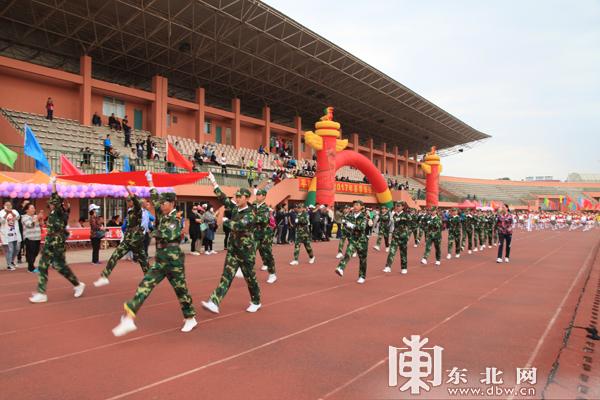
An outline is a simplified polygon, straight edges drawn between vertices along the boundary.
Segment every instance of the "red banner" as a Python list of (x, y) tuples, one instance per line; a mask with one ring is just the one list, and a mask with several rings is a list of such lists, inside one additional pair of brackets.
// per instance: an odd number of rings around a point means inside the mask
[[(90, 183), (116, 185), (124, 186), (128, 185), (133, 186), (148, 186), (144, 171), (137, 171), (133, 172), (118, 172), (105, 174), (67, 175), (57, 177), (60, 179), (84, 183)], [(153, 181), (156, 187), (167, 187), (194, 183), (208, 176), (208, 172), (197, 172), (195, 173), (184, 173), (180, 174), (162, 173), (152, 173)]]
[[(90, 233), (90, 228), (67, 228), (69, 235), (67, 242), (85, 242), (90, 241), (91, 231)], [(123, 236), (123, 232), (120, 227), (108, 227), (105, 235), (103, 239), (106, 240), (120, 240)], [(46, 235), (46, 228), (42, 228), (42, 238), (41, 240), (43, 243)]]
[[(363, 194), (367, 195), (371, 195), (374, 193), (371, 184), (344, 182), (336, 181), (335, 189), (337, 193)], [(299, 186), (299, 190), (308, 191), (309, 189), (312, 178), (305, 178), (301, 177), (298, 178)]]

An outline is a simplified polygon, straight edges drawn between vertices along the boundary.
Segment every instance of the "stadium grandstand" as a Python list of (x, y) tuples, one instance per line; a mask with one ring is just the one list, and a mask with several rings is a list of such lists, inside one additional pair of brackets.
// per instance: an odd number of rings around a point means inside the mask
[[(461, 152), (490, 137), (475, 129), (373, 67), (262, 2), (251, 0), (144, 1), (90, 0), (65, 2), (24, 0), (5, 2), (0, 9), (0, 82), (5, 94), (0, 100), (0, 142), (19, 154), (13, 173), (2, 166), (3, 174), (25, 180), (34, 178), (34, 162), (23, 153), (23, 134), (26, 123), (32, 129), (47, 155), (54, 172), (60, 173), (62, 155), (88, 174), (125, 169), (125, 159), (146, 170), (176, 172), (164, 159), (167, 141), (172, 144), (201, 171), (213, 170), (227, 194), (248, 183), (271, 188), (267, 201), (273, 205), (286, 201), (302, 201), (307, 193), (297, 181), (312, 173), (314, 151), (304, 143), (303, 132), (312, 128), (326, 106), (333, 105), (349, 148), (368, 157), (388, 180), (394, 198), (423, 204), (425, 180), (418, 166), (420, 157), (434, 145), (442, 155)], [(569, 178), (569, 182), (520, 182), (441, 177), (440, 198), (447, 207), (471, 198), (500, 201), (519, 207), (538, 206), (545, 197), (585, 198), (597, 204), (600, 183)], [(176, 188), (181, 203), (188, 203), (213, 199), (212, 189), (204, 181)], [(374, 195), (353, 191), (351, 185), (348, 192), (338, 194), (335, 201), (346, 202), (358, 197), (373, 205), (378, 202)], [(365, 177), (357, 170), (346, 166), (337, 172), (338, 180), (357, 183), (365, 182)], [(109, 168), (104, 148), (109, 134), (113, 151)], [(288, 178), (275, 185), (275, 175), (284, 169)], [(79, 209), (85, 210), (89, 199), (81, 199)], [(257, 178), (250, 182), (252, 166), (257, 170)], [(46, 118), (50, 98), (53, 118)], [(130, 144), (125, 145), (125, 123)], [(111, 203), (109, 210), (124, 206)], [(141, 157), (136, 145), (142, 144)]]

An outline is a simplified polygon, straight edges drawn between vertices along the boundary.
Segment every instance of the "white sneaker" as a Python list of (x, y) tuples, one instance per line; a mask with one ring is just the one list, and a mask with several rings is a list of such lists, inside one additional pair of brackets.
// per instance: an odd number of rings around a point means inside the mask
[(35, 294), (34, 292), (30, 298), (29, 296), (29, 301), (32, 303), (42, 303), (47, 302), (47, 296), (48, 295), (37, 292)]
[(424, 258), (421, 259), (421, 264), (426, 265), (427, 265), (427, 260)]
[(212, 251), (211, 249), (210, 254), (217, 254), (219, 253), (213, 250)]
[(316, 260), (316, 258), (314, 255), (313, 257), (309, 259), (309, 264), (314, 264)]
[(401, 274), (407, 274), (408, 270), (406, 269), (401, 269)]
[(207, 301), (209, 302), (202, 301), (201, 303), (204, 308), (211, 312), (216, 313), (214, 314), (219, 314), (220, 310), (219, 311), (219, 306), (215, 304), (212, 300)]
[(239, 269), (236, 271), (235, 277), (238, 278), (244, 278), (244, 276), (242, 272), (241, 268), (237, 268)]
[(185, 332), (185, 333), (189, 332), (195, 328), (198, 324), (198, 323), (194, 317), (185, 319), (183, 327), (181, 328), (181, 332)]
[(127, 334), (136, 330), (137, 330), (137, 326), (135, 325), (134, 321), (131, 317), (125, 316), (121, 316), (121, 319), (119, 325), (118, 325), (113, 329), (112, 330), (113, 335), (117, 337), (123, 336)]
[(416, 244), (414, 244), (413, 247), (416, 248), (419, 246)]
[(365, 278), (361, 277), (359, 277), (357, 281), (358, 284), (363, 284), (365, 282)]
[(380, 246), (376, 245), (372, 247), (374, 248), (374, 249), (378, 251), (380, 251)]
[(79, 285), (75, 286), (74, 289), (74, 297), (77, 298), (81, 297), (85, 289), (85, 285), (86, 286), (83, 282), (80, 282)]
[(384, 273), (389, 273), (391, 272), (391, 268), (389, 267), (385, 267), (383, 270)]
[(208, 251), (205, 251), (204, 254), (206, 255), (210, 255), (212, 254)]
[(268, 269), (269, 268), (265, 265), (264, 264), (261, 268), (261, 271), (267, 271)]
[(505, 263), (509, 263), (509, 258), (507, 257), (505, 257), (504, 261)]
[(481, 252), (482, 251), (485, 249), (485, 245), (482, 245), (480, 248)]
[(451, 253), (450, 255), (449, 253), (446, 258), (449, 259), (453, 258), (452, 257)]
[(289, 264), (293, 266), (297, 265), (300, 263), (296, 260), (292, 260)]
[(493, 247), (491, 245), (487, 245), (489, 246), (487, 247), (491, 249)]
[(101, 276), (100, 278), (96, 280), (93, 284), (95, 287), (100, 287), (108, 285), (110, 282), (107, 277)]
[(338, 268), (336, 268), (335, 273), (339, 275), (341, 277), (343, 277), (344, 271), (342, 269)]
[(385, 252), (386, 250), (386, 253), (389, 253), (390, 249), (388, 248), (386, 248)]
[(472, 254), (472, 250), (468, 250), (468, 254)]
[(352, 257), (355, 258), (357, 257), (357, 253), (355, 253), (357, 252), (353, 253)]
[(194, 252), (190, 252), (190, 255), (199, 256), (200, 254), (199, 252), (195, 251)]
[(473, 252), (478, 252), (478, 248), (476, 246), (473, 250)]
[(439, 261), (435, 261), (435, 265), (438, 266), (442, 265), (441, 264), (441, 262)]
[(497, 258), (496, 262), (498, 263), (502, 263), (503, 262), (502, 258)]
[(339, 253), (336, 255), (336, 259), (339, 259), (343, 258), (343, 254), (341, 253)]
[(455, 257), (456, 258), (460, 258), (460, 254), (456, 254)]
[(274, 283), (277, 279), (276, 275), (274, 274), (270, 274), (266, 282), (269, 284), (270, 284)]
[(250, 313), (254, 313), (258, 311), (261, 307), (261, 304), (258, 304), (250, 303), (249, 307), (245, 310)]

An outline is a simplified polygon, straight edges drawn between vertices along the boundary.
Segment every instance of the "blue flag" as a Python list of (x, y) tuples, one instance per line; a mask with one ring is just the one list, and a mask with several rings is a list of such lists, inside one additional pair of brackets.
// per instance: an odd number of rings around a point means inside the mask
[(128, 156), (125, 156), (123, 162), (124, 163), (123, 168), (123, 172), (131, 172), (131, 170)]
[(35, 168), (48, 175), (52, 175), (51, 167), (42, 148), (36, 138), (29, 126), (26, 123), (24, 126), (25, 133), (24, 150), (25, 155), (27, 155), (35, 159)]

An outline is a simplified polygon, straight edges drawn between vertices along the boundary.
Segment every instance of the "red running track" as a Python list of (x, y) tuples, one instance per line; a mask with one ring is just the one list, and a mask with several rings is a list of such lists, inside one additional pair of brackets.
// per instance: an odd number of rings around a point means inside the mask
[(114, 338), (111, 333), (122, 311), (122, 302), (132, 296), (141, 275), (138, 265), (124, 261), (117, 266), (107, 287), (95, 288), (91, 285), (101, 270), (88, 264), (74, 265), (74, 271), (89, 286), (81, 299), (74, 299), (69, 283), (53, 271), (49, 279), (48, 304), (30, 305), (26, 299), (35, 286), (35, 277), (20, 271), (0, 274), (0, 398), (13, 399), (188, 399), (192, 398), (259, 399), (327, 399), (405, 398), (411, 395), (388, 385), (388, 346), (403, 347), (402, 338), (417, 334), (429, 338), (429, 346), (443, 346), (443, 384), (414, 398), (448, 398), (447, 369), (466, 368), (468, 382), (459, 387), (480, 387), (480, 373), (490, 366), (502, 370), (506, 388), (514, 384), (516, 367), (537, 367), (536, 398), (540, 396), (562, 340), (562, 333), (571, 317), (578, 292), (590, 267), (600, 268), (600, 262), (592, 257), (600, 239), (598, 232), (558, 232), (515, 233), (511, 264), (495, 264), (495, 248), (449, 260), (443, 259), (440, 269), (418, 264), (424, 248), (409, 248), (409, 274), (400, 276), (398, 258), (391, 274), (382, 274), (386, 253), (370, 250), (367, 283), (356, 285), (358, 260), (353, 258), (343, 279), (334, 274), (337, 241), (314, 244), (318, 263), (309, 266), (306, 254), (302, 252), (299, 267), (288, 266), (293, 247), (274, 245), (279, 280), (273, 285), (264, 284), (267, 274), (259, 270), (264, 308), (254, 315), (244, 312), (249, 300), (244, 281), (236, 279), (217, 316), (206, 312), (199, 306), (219, 281), (224, 255), (188, 257), (186, 261), (188, 281), (198, 313), (199, 326), (190, 334), (179, 333), (182, 319), (176, 299), (168, 283), (163, 281), (143, 307), (137, 320), (139, 330), (123, 338)]

